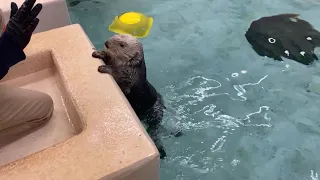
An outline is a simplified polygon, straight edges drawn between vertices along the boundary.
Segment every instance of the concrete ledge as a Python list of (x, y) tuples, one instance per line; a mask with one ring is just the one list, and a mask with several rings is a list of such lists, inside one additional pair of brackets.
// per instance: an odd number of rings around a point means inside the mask
[[(50, 52), (55, 67), (61, 78), (61, 82), (65, 89), (65, 94), (70, 97), (70, 101), (73, 105), (78, 114), (83, 127), (81, 132), (62, 142), (21, 159), (0, 167), (0, 180), (14, 180), (27, 179), (34, 180), (53, 179), (60, 180), (64, 179), (69, 180), (113, 179), (120, 180), (159, 180), (159, 154), (155, 146), (119, 88), (116, 84), (111, 76), (97, 72), (97, 67), (102, 64), (99, 60), (92, 58), (93, 46), (81, 27), (78, 24), (65, 27), (34, 35), (29, 45), (25, 51), (28, 57), (36, 58), (39, 60)], [(14, 78), (14, 74), (20, 71), (12, 67), (7, 78)], [(28, 59), (22, 63), (28, 64)], [(47, 53), (40, 56), (41, 52)]]

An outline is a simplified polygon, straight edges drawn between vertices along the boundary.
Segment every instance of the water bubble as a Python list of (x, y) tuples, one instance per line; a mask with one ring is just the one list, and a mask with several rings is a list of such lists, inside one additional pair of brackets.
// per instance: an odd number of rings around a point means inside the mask
[(240, 160), (234, 159), (231, 163), (232, 166), (237, 166), (240, 162)]
[(246, 74), (248, 72), (245, 70), (241, 70), (242, 75), (243, 74)]
[(237, 73), (232, 73), (231, 77), (232, 76), (234, 78), (239, 76), (239, 74)]

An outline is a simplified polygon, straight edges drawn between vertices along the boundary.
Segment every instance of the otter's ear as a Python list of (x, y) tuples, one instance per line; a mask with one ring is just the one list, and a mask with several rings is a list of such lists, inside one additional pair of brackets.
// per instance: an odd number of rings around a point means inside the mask
[(134, 57), (130, 59), (129, 64), (129, 65), (133, 67), (138, 66), (140, 66), (143, 60), (143, 57), (141, 58), (139, 53), (138, 52), (133, 56)]

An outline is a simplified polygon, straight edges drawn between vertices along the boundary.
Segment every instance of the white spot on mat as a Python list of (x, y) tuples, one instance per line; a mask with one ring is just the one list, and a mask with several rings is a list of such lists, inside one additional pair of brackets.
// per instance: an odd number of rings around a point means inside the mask
[(299, 53), (303, 56), (306, 54), (304, 53), (306, 52), (302, 51)]
[(293, 22), (297, 22), (297, 19), (295, 18), (288, 18)]
[(313, 39), (310, 37), (305, 38), (310, 41)]
[(287, 56), (289, 56), (289, 52), (290, 51), (286, 50), (284, 51)]
[(277, 41), (273, 38), (268, 38), (269, 43), (275, 44), (274, 43)]

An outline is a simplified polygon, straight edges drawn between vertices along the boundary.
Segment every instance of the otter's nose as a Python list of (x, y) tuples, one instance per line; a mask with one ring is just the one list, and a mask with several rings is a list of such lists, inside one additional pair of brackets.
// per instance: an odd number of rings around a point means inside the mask
[(108, 41), (105, 42), (105, 47), (108, 48), (109, 48)]

